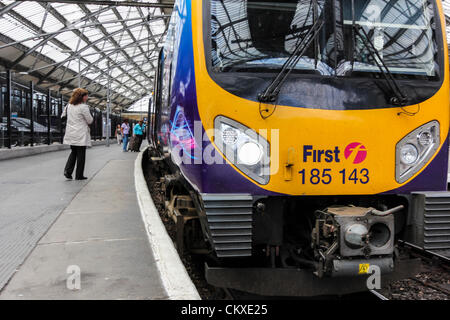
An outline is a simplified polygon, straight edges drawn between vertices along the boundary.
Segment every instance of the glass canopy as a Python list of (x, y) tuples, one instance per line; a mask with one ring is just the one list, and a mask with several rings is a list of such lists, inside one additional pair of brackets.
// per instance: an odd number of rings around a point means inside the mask
[(125, 109), (151, 93), (153, 89), (154, 70), (159, 49), (163, 43), (173, 1), (156, 0), (126, 1), (100, 1), (90, 0), (20, 1), (0, 0), (0, 64), (9, 68), (13, 71), (13, 81), (26, 83), (33, 80), (37, 88), (50, 89), (68, 97), (73, 89), (79, 86), (89, 89), (91, 98), (90, 104), (104, 109), (107, 99), (108, 77), (110, 77), (111, 102), (113, 110)]

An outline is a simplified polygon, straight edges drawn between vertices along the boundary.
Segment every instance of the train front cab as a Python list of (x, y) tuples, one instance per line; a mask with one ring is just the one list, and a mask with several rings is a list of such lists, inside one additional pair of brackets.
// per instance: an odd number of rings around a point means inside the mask
[[(286, 2), (283, 10), (249, 0), (246, 9), (236, 1), (192, 1), (192, 20), (197, 101), (199, 117), (215, 149), (225, 160), (225, 164), (204, 169), (204, 179), (218, 182), (199, 191), (204, 229), (220, 264), (206, 265), (206, 277), (211, 284), (261, 294), (287, 296), (307, 296), (338, 293), (343, 294), (367, 289), (367, 277), (378, 269), (383, 286), (395, 279), (405, 278), (417, 272), (418, 261), (404, 258), (397, 245), (397, 239), (406, 239), (427, 248), (449, 248), (450, 202), (447, 185), (449, 114), (448, 62), (444, 31), (445, 23), (440, 2), (417, 0), (411, 8), (411, 1), (300, 1), (294, 5)], [(325, 21), (297, 71), (290, 74), (274, 102), (261, 101), (260, 96), (270, 85), (277, 73), (273, 65), (282, 65), (274, 58), (268, 62), (267, 56), (276, 49), (286, 55), (285, 48), (295, 48), (295, 43), (285, 40), (302, 32), (296, 27), (301, 23), (313, 28), (322, 17)], [(375, 63), (382, 58), (395, 80), (387, 80)], [(365, 35), (380, 55), (369, 55)], [(397, 85), (407, 101), (399, 106)], [(330, 39), (341, 43), (330, 50)], [(274, 28), (285, 31), (285, 36), (272, 32)], [(375, 12), (380, 13), (377, 19), (368, 18)], [(305, 13), (311, 5), (311, 20)], [(404, 41), (414, 44), (405, 47)], [(248, 155), (261, 152), (261, 156)]]

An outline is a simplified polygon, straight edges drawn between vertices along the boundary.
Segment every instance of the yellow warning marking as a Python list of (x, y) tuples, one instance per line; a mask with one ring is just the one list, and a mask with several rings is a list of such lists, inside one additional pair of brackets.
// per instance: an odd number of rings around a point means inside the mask
[(370, 264), (359, 264), (359, 274), (367, 274), (370, 266)]

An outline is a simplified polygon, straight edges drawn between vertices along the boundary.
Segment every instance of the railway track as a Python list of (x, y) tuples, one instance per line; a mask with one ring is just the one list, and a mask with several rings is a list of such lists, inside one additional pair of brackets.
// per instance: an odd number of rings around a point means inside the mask
[(376, 300), (390, 300), (381, 293), (375, 290), (371, 290), (363, 292), (350, 294), (341, 296), (322, 296), (306, 298), (286, 297), (277, 297), (261, 296), (248, 293), (242, 292), (232, 289), (226, 288), (222, 288), (225, 297), (229, 300), (279, 300), (315, 300), (364, 300), (362, 301), (369, 300), (369, 301)]
[(399, 245), (400, 244), (404, 247), (409, 249), (414, 253), (418, 255), (422, 258), (423, 258), (435, 261), (439, 261), (444, 266), (448, 268), (450, 265), (450, 258), (435, 252), (428, 250), (426, 250), (418, 246), (408, 242), (402, 240), (398, 240)]
[(379, 292), (375, 290), (369, 290), (369, 293), (373, 295), (377, 300), (389, 300), (388, 298)]
[[(428, 250), (411, 243), (399, 239), (399, 244), (403, 249), (407, 249), (411, 255), (422, 260), (422, 272), (414, 277), (399, 281), (401, 287), (403, 287), (403, 293), (396, 290), (388, 290), (390, 291), (388, 295), (394, 299), (423, 299), (432, 300), (436, 299), (436, 294), (441, 296), (437, 299), (448, 299), (450, 296), (450, 290), (448, 274), (450, 270), (450, 258), (441, 254)], [(405, 293), (409, 291), (416, 293), (409, 297), (405, 297)]]

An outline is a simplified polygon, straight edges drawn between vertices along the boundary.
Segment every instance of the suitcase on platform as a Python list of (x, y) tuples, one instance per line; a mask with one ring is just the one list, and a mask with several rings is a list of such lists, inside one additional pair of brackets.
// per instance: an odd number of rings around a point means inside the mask
[(132, 151), (133, 152), (139, 152), (140, 150), (139, 138), (135, 136), (132, 136), (130, 139), (128, 146), (128, 150)]

